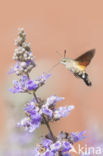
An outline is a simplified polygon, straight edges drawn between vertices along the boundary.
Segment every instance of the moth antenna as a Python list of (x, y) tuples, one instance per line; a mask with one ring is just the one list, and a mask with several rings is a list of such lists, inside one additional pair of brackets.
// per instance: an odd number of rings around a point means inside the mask
[(59, 62), (55, 64), (48, 70), (47, 74), (48, 73), (51, 72), (56, 66), (60, 64), (60, 62)]
[(64, 50), (64, 59), (66, 56), (66, 50)]
[(63, 56), (62, 55), (60, 52), (56, 51), (56, 52), (59, 56)]

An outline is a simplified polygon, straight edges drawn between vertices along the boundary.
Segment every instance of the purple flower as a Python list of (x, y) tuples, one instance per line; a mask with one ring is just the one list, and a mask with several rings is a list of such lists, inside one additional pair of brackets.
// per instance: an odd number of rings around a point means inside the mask
[(67, 152), (68, 151), (72, 148), (70, 143), (68, 141), (64, 141), (63, 144), (63, 152)]
[(41, 81), (43, 81), (41, 80), (46, 81), (50, 76), (51, 78), (51, 74), (48, 74), (44, 73), (36, 80)]
[(73, 142), (77, 142), (82, 140), (86, 137), (83, 135), (87, 132), (85, 131), (81, 131), (83, 132), (74, 132), (70, 133), (71, 137), (73, 141)]
[(55, 153), (51, 151), (47, 150), (43, 155), (44, 156), (55, 156)]
[(62, 156), (71, 156), (71, 154), (69, 153), (63, 153)]
[(55, 105), (55, 103), (60, 101), (65, 99), (63, 98), (65, 97), (60, 97), (53, 95), (48, 98), (47, 99), (46, 103), (45, 104), (46, 106)]
[(62, 140), (66, 138), (67, 136), (67, 134), (65, 132), (61, 131), (58, 136), (58, 140)]
[(27, 130), (30, 132), (32, 132), (40, 126), (41, 122), (41, 117), (39, 113), (35, 111), (33, 112), (32, 113), (29, 117), (25, 117), (25, 118), (21, 120), (22, 121), (18, 123), (17, 126), (20, 127), (24, 127), (26, 131)]
[(45, 84), (45, 81), (52, 76), (50, 75), (52, 74), (48, 74), (44, 73), (36, 80), (39, 86), (43, 86), (41, 85)]
[(51, 145), (50, 148), (52, 152), (56, 152), (60, 151), (60, 150), (62, 147), (62, 143), (59, 141), (57, 141), (57, 142)]
[(45, 138), (43, 138), (42, 143), (42, 145), (46, 148), (47, 148), (54, 142), (52, 140)]
[(22, 78), (18, 81), (15, 80), (13, 81), (14, 87), (9, 90), (13, 93), (24, 93), (29, 92), (30, 94), (30, 91), (36, 90), (38, 88), (38, 84), (34, 81), (29, 79), (25, 74), (23, 77), (22, 75)]
[(32, 113), (36, 107), (36, 101), (34, 99), (31, 101), (27, 104), (26, 103), (26, 107), (24, 109), (28, 115), (29, 114)]
[[(56, 102), (60, 101), (64, 99), (63, 97), (60, 97), (52, 95), (51, 97), (50, 95), (49, 99), (48, 97), (45, 103), (44, 104), (41, 109), (42, 113), (46, 115), (51, 118), (53, 117), (53, 114), (55, 110), (55, 106)], [(51, 107), (52, 106), (54, 107)]]
[(58, 140), (57, 142), (51, 145), (50, 146), (51, 151), (56, 152), (62, 151), (62, 153), (70, 151), (72, 148), (71, 144), (70, 143), (70, 142), (63, 140)]
[(74, 132), (70, 133), (64, 132), (61, 131), (58, 136), (57, 139), (58, 140), (70, 141), (69, 142), (69, 143), (73, 143), (72, 144), (77, 142), (85, 138), (84, 134), (87, 133), (85, 131), (79, 132)]
[[(36, 147), (34, 151), (33, 156), (55, 156), (55, 153), (51, 151), (48, 149), (46, 149), (42, 147), (42, 151), (40, 146), (39, 145), (38, 147)], [(43, 150), (44, 150), (44, 151), (43, 152)]]
[(35, 129), (39, 127), (40, 123), (41, 122), (35, 122), (35, 125), (34, 123), (32, 124), (29, 118), (26, 118), (22, 119), (20, 123), (17, 124), (18, 127), (24, 127), (26, 131), (27, 129), (30, 133), (34, 131)]
[(37, 89), (37, 88), (41, 87), (50, 76), (50, 74), (48, 75), (49, 74), (45, 75), (46, 76), (42, 75), (41, 78), (42, 79), (39, 78), (38, 80), (34, 80), (34, 81), (29, 79), (26, 75), (22, 76), (20, 80), (18, 81), (14, 80), (13, 83), (14, 87), (9, 90), (13, 93), (28, 93), (26, 92), (31, 93), (33, 92), (31, 91), (36, 91)]
[(43, 106), (45, 107), (42, 107), (42, 113), (50, 117), (51, 119), (53, 116), (53, 111), (47, 107)]
[(35, 155), (37, 152), (38, 156), (40, 155), (41, 156), (54, 156), (59, 155), (60, 151), (61, 152), (63, 156), (70, 156), (70, 153), (69, 152), (72, 148), (72, 146), (69, 141), (63, 140), (57, 140), (54, 144), (52, 140), (45, 138), (43, 138), (43, 139), (39, 146), (36, 146), (35, 150), (34, 151)]
[(70, 106), (65, 107), (67, 106), (64, 107), (60, 107), (56, 110), (55, 110), (54, 114), (54, 118), (57, 119), (61, 118), (62, 117), (66, 117), (72, 110), (73, 108), (74, 110), (74, 106), (72, 105)]
[(33, 113), (32, 111), (30, 118), (31, 116), (31, 122), (32, 124), (36, 124), (36, 125), (41, 122), (41, 116), (36, 109)]
[(22, 75), (28, 73), (36, 66), (33, 60), (26, 60), (28, 61), (23, 61), (21, 62), (17, 61), (17, 63), (10, 69), (9, 74), (16, 73), (18, 75)]
[(52, 95), (54, 96), (52, 96), (48, 98), (47, 98), (46, 102), (42, 101), (41, 100), (41, 104), (37, 103), (38, 102), (34, 99), (28, 103), (26, 105), (24, 109), (25, 111), (25, 113), (27, 117), (22, 120), (21, 121), (19, 124), (21, 127), (26, 127), (26, 130), (30, 131), (28, 132), (32, 132), (37, 128), (38, 128), (40, 124), (44, 124), (44, 115), (45, 115), (47, 120), (50, 121), (57, 121), (55, 120), (62, 118), (60, 117), (64, 117), (67, 116), (74, 107), (75, 106), (59, 107), (56, 111), (56, 108), (54, 104), (57, 104), (55, 103), (61, 100), (63, 100), (63, 98), (59, 97)]

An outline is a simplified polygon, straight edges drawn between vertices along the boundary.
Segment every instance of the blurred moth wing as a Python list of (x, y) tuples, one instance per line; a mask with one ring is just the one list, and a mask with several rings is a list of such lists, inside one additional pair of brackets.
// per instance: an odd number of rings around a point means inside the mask
[(93, 50), (90, 50), (86, 52), (82, 55), (76, 58), (75, 60), (80, 67), (81, 68), (85, 70), (85, 69), (90, 63), (95, 54), (95, 49), (91, 49)]

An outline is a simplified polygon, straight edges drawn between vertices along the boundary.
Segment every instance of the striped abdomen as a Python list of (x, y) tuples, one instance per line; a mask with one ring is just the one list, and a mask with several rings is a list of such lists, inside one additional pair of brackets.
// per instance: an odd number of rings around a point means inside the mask
[[(82, 80), (83, 79), (87, 86), (91, 86), (92, 84), (88, 77), (88, 74), (83, 72), (83, 73), (78, 74), (78, 78), (79, 76)], [(76, 75), (77, 75), (77, 74), (76, 73)]]

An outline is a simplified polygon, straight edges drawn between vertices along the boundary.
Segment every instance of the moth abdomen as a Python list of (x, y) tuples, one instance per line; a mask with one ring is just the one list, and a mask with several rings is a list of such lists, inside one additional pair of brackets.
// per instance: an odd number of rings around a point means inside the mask
[(87, 86), (91, 86), (92, 84), (88, 77), (88, 74), (86, 73), (82, 73), (78, 75), (81, 79), (82, 78)]

